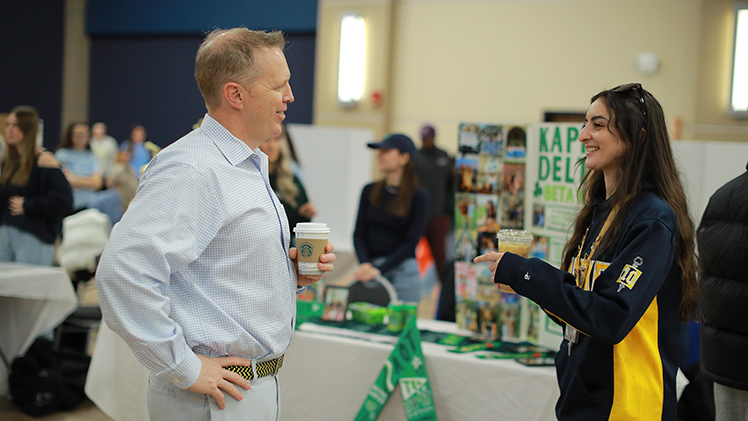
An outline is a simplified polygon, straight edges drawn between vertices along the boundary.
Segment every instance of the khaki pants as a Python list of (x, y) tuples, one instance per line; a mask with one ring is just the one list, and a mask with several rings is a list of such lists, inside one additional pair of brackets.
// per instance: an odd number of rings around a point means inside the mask
[(148, 383), (147, 404), (151, 421), (280, 421), (280, 397), (277, 376), (268, 376), (254, 379), (250, 381), (251, 387), (248, 391), (236, 386), (244, 397), (240, 402), (224, 392), (225, 398), (225, 409), (220, 410), (212, 397), (176, 387), (171, 383), (150, 374)]

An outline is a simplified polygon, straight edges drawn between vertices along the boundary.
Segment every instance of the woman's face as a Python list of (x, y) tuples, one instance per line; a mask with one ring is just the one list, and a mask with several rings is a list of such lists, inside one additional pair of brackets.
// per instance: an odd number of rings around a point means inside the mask
[(24, 133), (23, 132), (18, 125), (18, 121), (14, 112), (8, 115), (6, 121), (5, 134), (6, 140), (9, 146), (18, 146), (23, 144)]
[(614, 130), (612, 121), (614, 117), (608, 109), (602, 99), (598, 99), (591, 104), (585, 118), (585, 125), (579, 136), (579, 140), (583, 143), (586, 150), (586, 168), (597, 171), (603, 171), (607, 178), (613, 176), (618, 168), (628, 146)]
[(283, 133), (272, 137), (266, 141), (260, 144), (260, 148), (268, 157), (269, 163), (275, 163), (279, 159), (280, 155), (281, 142), (283, 141)]
[(379, 148), (378, 153), (377, 165), (379, 170), (384, 173), (389, 173), (401, 169), (409, 161), (409, 154), (405, 153), (401, 153), (398, 149), (387, 149)]
[(73, 148), (77, 150), (81, 150), (85, 149), (89, 141), (90, 136), (88, 126), (84, 124), (76, 124), (72, 130), (72, 144)]

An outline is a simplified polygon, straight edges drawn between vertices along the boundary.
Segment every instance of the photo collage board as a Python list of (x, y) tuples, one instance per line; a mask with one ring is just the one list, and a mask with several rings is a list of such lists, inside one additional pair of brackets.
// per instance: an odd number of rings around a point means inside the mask
[(498, 250), (497, 234), (500, 229), (524, 229), (525, 209), (527, 126), (519, 125), (481, 124), (464, 123), (459, 125), (458, 153), (455, 159), (455, 253), (456, 321), (459, 327), (477, 332), (484, 339), (523, 340), (525, 335), (522, 324), (523, 298), (517, 294), (501, 293), (493, 282), (487, 263), (476, 264), (472, 262), (476, 256)]
[(578, 165), (585, 150), (577, 138), (582, 125), (565, 123), (515, 124), (485, 124), (463, 123), (459, 125), (458, 152), (455, 158), (455, 261), (456, 321), (459, 327), (473, 331), (486, 340), (525, 341), (555, 349), (563, 336), (561, 329), (535, 303), (516, 294), (502, 293), (493, 282), (487, 263), (473, 264), (474, 257), (498, 249), (497, 232), (501, 229), (525, 229), (533, 234), (530, 256), (542, 259), (556, 267), (560, 267), (562, 250), (569, 236), (574, 216), (582, 205), (577, 191), (583, 175), (583, 166)]

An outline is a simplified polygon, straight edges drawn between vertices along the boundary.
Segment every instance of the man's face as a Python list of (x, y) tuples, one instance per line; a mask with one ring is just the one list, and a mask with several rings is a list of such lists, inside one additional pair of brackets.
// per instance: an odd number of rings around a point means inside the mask
[(250, 139), (259, 144), (281, 133), (281, 124), (285, 117), (285, 112), (287, 108), (287, 104), (295, 100), (289, 83), (290, 74), (285, 57), (279, 48), (274, 47), (258, 51), (256, 57), (257, 63), (260, 68), (259, 74), (248, 88), (248, 97), (247, 106), (244, 110), (246, 120), (249, 124)]

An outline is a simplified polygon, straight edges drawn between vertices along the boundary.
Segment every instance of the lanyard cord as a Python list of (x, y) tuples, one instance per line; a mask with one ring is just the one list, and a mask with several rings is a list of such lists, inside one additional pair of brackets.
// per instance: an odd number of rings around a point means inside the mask
[(593, 290), (591, 281), (588, 289), (587, 286), (586, 281), (591, 261), (597, 247), (611, 224), (616, 212), (614, 208), (609, 214), (606, 219), (604, 224), (592, 245), (591, 244), (590, 252), (582, 259), (582, 252), (590, 227), (588, 227), (578, 248), (577, 265), (575, 272), (575, 277), (576, 285), (580, 288), (589, 291)]

